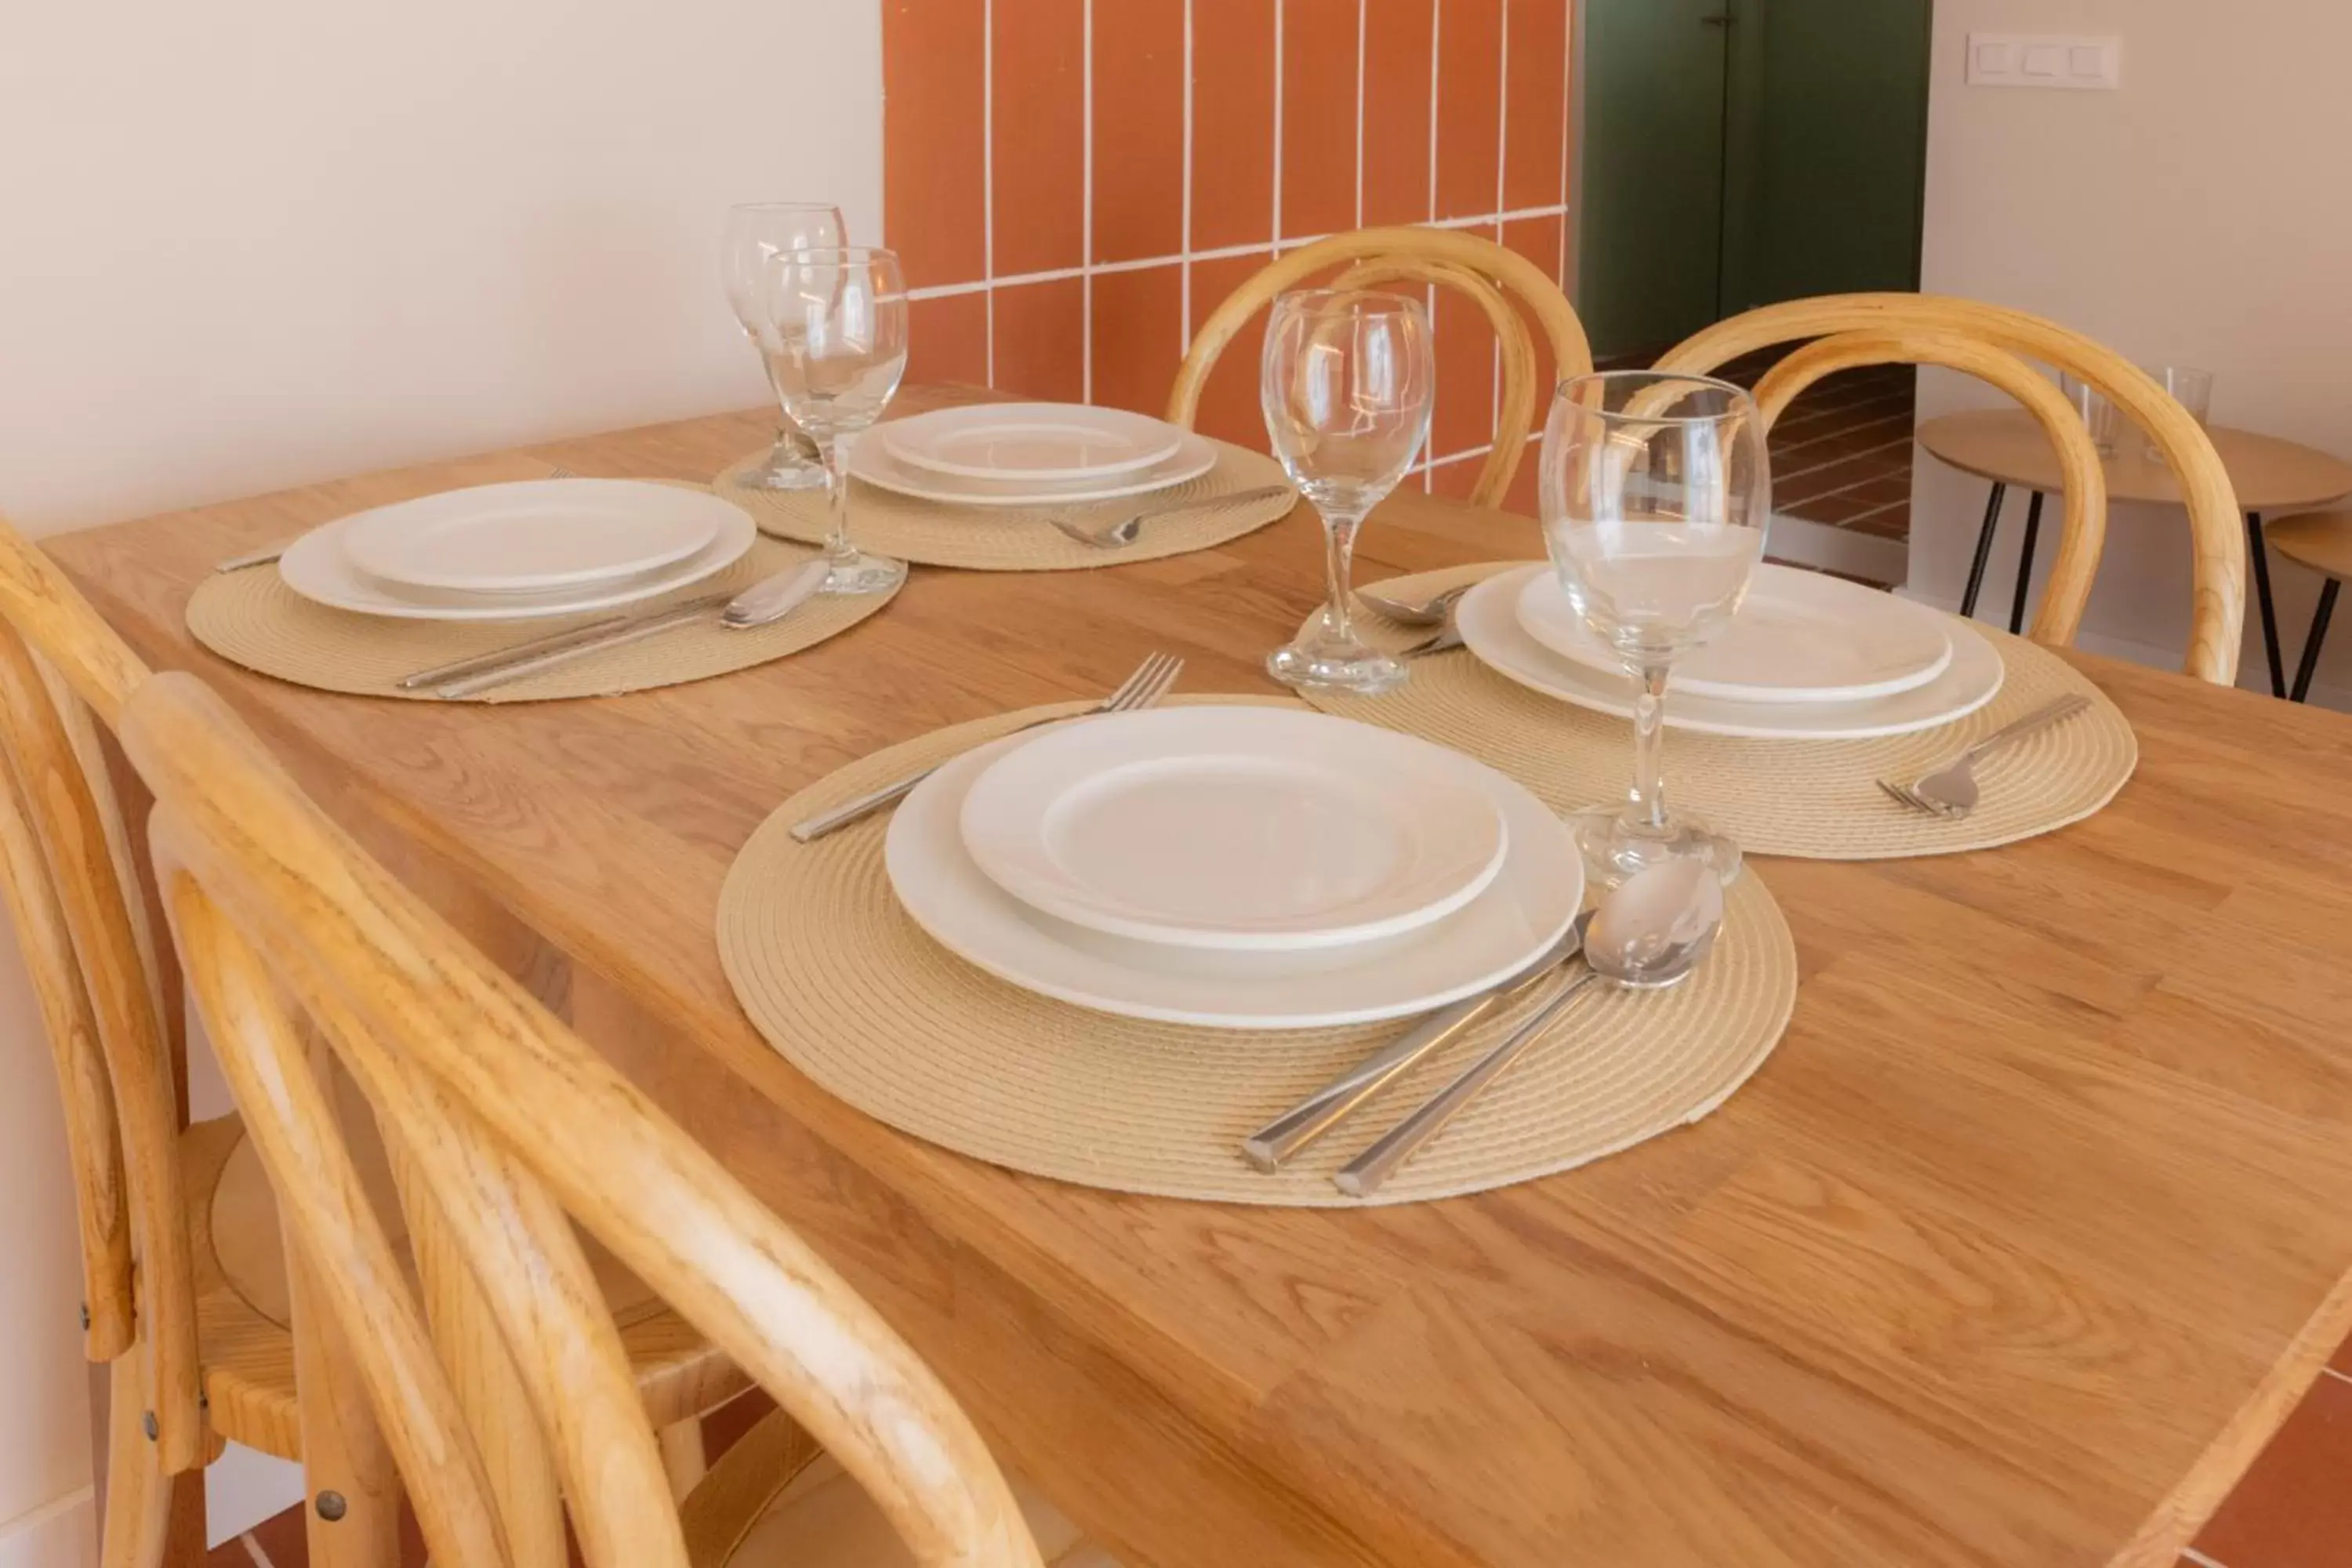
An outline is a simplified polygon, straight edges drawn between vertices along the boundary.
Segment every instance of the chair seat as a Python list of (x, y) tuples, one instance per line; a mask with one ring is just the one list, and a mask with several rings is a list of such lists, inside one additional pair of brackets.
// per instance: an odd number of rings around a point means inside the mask
[[(198, 1347), (209, 1421), (215, 1435), (289, 1460), (300, 1458), (289, 1291), (276, 1204), (264, 1171), (236, 1114), (187, 1127), (181, 1137), (180, 1156), (195, 1287)], [(657, 1428), (706, 1412), (747, 1389), (751, 1382), (719, 1352), (592, 1239), (582, 1237), (592, 1266), (606, 1294), (652, 1422)], [(346, 1118), (356, 1164), (395, 1247), (405, 1235), (391, 1172), (364, 1110)]]
[(2352, 580), (2352, 510), (2302, 513), (2272, 521), (2265, 528), (2264, 536), (2269, 546), (2288, 558), (2323, 574), (2340, 580)]
[[(919, 1568), (869, 1495), (832, 1458), (822, 1453), (788, 1415), (772, 1411), (729, 1452), (681, 1509), (692, 1568)], [(1117, 1559), (1083, 1538), (1079, 1530), (1033, 1486), (1015, 1474), (1007, 1480), (1047, 1568), (1121, 1568)]]

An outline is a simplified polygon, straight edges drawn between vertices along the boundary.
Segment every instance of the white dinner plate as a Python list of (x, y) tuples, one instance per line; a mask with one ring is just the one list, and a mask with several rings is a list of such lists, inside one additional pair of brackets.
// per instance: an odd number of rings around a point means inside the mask
[[(1664, 723), (1671, 729), (1744, 738), (1836, 740), (1880, 737), (1933, 728), (1973, 712), (1998, 693), (2005, 672), (2000, 655), (1963, 622), (1952, 617), (1945, 623), (1953, 658), (1941, 673), (1924, 685), (1885, 698), (1837, 703), (1751, 703), (1675, 693), (1665, 706)], [(1632, 716), (1634, 701), (1628, 676), (1593, 670), (1563, 658), (1536, 641), (1518, 622), (1517, 601), (1530, 575), (1552, 572), (1547, 562), (1491, 576), (1464, 595), (1455, 607), (1456, 626), (1468, 649), (1487, 667), (1525, 687), (1571, 704), (1624, 718)]]
[(874, 433), (894, 459), (908, 467), (965, 479), (1061, 483), (1129, 473), (1165, 460), (1175, 453), (1186, 432), (1164, 421), (1118, 408), (1045, 403), (970, 405), (941, 409), (886, 423)]
[(963, 478), (917, 468), (896, 459), (883, 442), (868, 438), (854, 441), (847, 462), (851, 476), (878, 488), (918, 499), (961, 506), (1003, 507), (1073, 504), (1139, 495), (1184, 482), (1208, 471), (1217, 462), (1214, 444), (1188, 431), (1181, 435), (1175, 452), (1160, 461), (1127, 472), (1058, 483), (1041, 480)]
[[(1953, 649), (1939, 614), (1916, 603), (1822, 574), (1766, 563), (1758, 565), (1738, 613), (1711, 639), (1675, 666), (1673, 679), (1676, 692), (1755, 703), (1814, 703), (1856, 701), (1889, 696), (1928, 683), (1948, 668)], [(1577, 614), (1554, 570), (1529, 577), (1516, 605), (1520, 624), (1536, 641), (1569, 660), (1613, 678), (1620, 668), (1615, 653)]]
[(296, 594), (335, 608), (394, 618), (455, 621), (521, 620), (549, 617), (616, 606), (659, 595), (724, 570), (749, 551), (758, 533), (750, 515), (723, 501), (731, 516), (707, 549), (673, 564), (634, 578), (534, 594), (458, 595), (424, 588), (407, 592), (360, 571), (344, 552), (341, 534), (351, 519), (337, 520), (310, 531), (288, 548), (277, 565), (283, 580)]
[(898, 898), (910, 918), (948, 951), (1016, 986), (1097, 1011), (1158, 1021), (1236, 1028), (1305, 1028), (1401, 1017), (1437, 1007), (1506, 980), (1538, 957), (1563, 932), (1581, 905), (1582, 858), (1568, 828), (1531, 794), (1498, 773), (1487, 773), (1487, 786), (1504, 818), (1507, 847), (1503, 866), (1489, 888), (1453, 915), (1414, 931), (1352, 947), (1272, 952), (1205, 951), (1138, 942), (1071, 925), (1019, 902), (984, 876), (963, 847), (959, 823), (966, 791), (996, 759), (1028, 739), (1015, 735), (943, 764), (899, 805), (886, 837), (886, 868)]
[(610, 584), (645, 576), (703, 552), (716, 541), (737, 508), (710, 493), (648, 481), (574, 478), (492, 484), (437, 493), (357, 513), (344, 522), (343, 549), (359, 570), (400, 588), (479, 595), (531, 594)]
[(1412, 736), (1331, 716), (1275, 708), (1205, 705), (1106, 716), (1054, 730), (1002, 757), (972, 784), (960, 811), (962, 842), (982, 873), (1022, 901), (1071, 923), (1139, 941), (1206, 949), (1269, 950), (1333, 947), (1394, 935), (1436, 921), (1465, 905), (1494, 879), (1505, 857), (1506, 829), (1478, 763)]

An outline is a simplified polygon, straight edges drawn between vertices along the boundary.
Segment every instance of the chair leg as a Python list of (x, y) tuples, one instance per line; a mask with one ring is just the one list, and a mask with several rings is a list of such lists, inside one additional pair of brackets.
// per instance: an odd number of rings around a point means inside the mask
[(674, 1500), (682, 1500), (709, 1471), (700, 1417), (689, 1417), (662, 1428), (657, 1435), (660, 1453)]
[(313, 1568), (398, 1568), (401, 1485), (396, 1467), (343, 1339), (309, 1276), (310, 1265), (289, 1231), (285, 1243), (293, 1314), (296, 1374), (306, 1492), (304, 1517), (308, 1559)]
[(2255, 587), (2273, 695), (2284, 698), (2287, 693), (2273, 597), (2265, 541), (2260, 512), (2249, 511), (2245, 514), (2250, 559)]
[(2340, 580), (2330, 576), (2324, 584), (2302, 654), (2291, 692), (2291, 701), (2305, 702), (2341, 584)]
[(2007, 488), (2004, 483), (1995, 482), (1991, 487), (1959, 613), (1964, 619), (1973, 617), (1997, 530)]
[[(159, 1568), (163, 1562), (173, 1495), (173, 1480), (163, 1474), (155, 1444), (146, 1437), (142, 1426), (147, 1407), (141, 1368), (142, 1348), (135, 1343), (110, 1365), (106, 1511), (102, 1525), (101, 1555), (102, 1568)], [(189, 1484), (201, 1484), (201, 1471), (192, 1472)]]
[(2043, 492), (2031, 491), (2018, 566), (2009, 629), (2012, 635), (2022, 635), (2035, 559), (2039, 527), (2044, 497)]

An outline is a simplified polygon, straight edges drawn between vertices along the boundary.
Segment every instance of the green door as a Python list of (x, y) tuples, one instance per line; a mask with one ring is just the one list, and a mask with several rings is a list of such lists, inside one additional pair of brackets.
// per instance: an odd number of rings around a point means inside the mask
[(1598, 357), (1651, 356), (1718, 318), (1725, 193), (1725, 115), (1728, 0), (1584, 0), (1581, 35), (1582, 117), (1576, 197), (1577, 304)]

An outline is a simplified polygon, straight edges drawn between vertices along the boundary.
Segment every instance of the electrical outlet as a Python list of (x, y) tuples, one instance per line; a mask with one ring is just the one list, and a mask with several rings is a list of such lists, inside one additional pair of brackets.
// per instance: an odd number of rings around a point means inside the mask
[(2115, 37), (2080, 37), (1971, 33), (1967, 39), (1967, 82), (1972, 85), (2077, 89), (2114, 89), (2120, 87), (2121, 38)]

